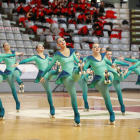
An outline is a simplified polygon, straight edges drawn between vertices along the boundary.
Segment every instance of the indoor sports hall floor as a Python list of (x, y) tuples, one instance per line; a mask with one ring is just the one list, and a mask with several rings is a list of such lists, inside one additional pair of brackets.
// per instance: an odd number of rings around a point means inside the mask
[(15, 107), (15, 103), (11, 93), (5, 93), (1, 94), (1, 99), (6, 112), (5, 117), (5, 121), (0, 123), (0, 140), (140, 140), (140, 134), (139, 130), (140, 124), (140, 93), (137, 91), (130, 90), (132, 91), (123, 91), (123, 95), (124, 103), (126, 107), (126, 115), (124, 116), (121, 115), (119, 103), (117, 98), (117, 94), (115, 92), (111, 92), (110, 94), (113, 107), (116, 117), (116, 125), (109, 125), (109, 115), (105, 107), (104, 101), (99, 92), (90, 93), (92, 92), (88, 93), (88, 99), (90, 107), (90, 112), (83, 112), (84, 107), (84, 103), (82, 97), (82, 93), (78, 93), (77, 96), (79, 111), (81, 118), (81, 127), (73, 127), (74, 120), (73, 119), (73, 110), (72, 110), (70, 97), (66, 91), (65, 93), (55, 92), (53, 94), (53, 100), (56, 112), (56, 117), (55, 121), (49, 119), (49, 106), (47, 101), (47, 97), (45, 92), (37, 93), (25, 92), (24, 94), (20, 93), (18, 95), (21, 105), (21, 109), (19, 113), (16, 112)]

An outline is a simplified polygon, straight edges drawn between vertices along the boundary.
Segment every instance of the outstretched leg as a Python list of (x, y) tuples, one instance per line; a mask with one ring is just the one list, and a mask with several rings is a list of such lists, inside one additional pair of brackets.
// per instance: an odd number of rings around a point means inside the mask
[(119, 102), (121, 107), (121, 110), (122, 114), (125, 114), (125, 107), (123, 103), (122, 92), (121, 88), (120, 83), (118, 80), (114, 80), (116, 81), (113, 81), (112, 85), (113, 85), (117, 93)]
[(55, 115), (55, 109), (53, 105), (52, 94), (51, 88), (49, 82), (49, 81), (45, 76), (44, 80), (45, 78), (45, 82), (42, 84), (47, 94), (47, 98), (50, 106), (50, 113), (51, 115)]
[(20, 92), (24, 92), (24, 84), (20, 78), (20, 74), (18, 70), (15, 70), (13, 74), (13, 78), (16, 80), (20, 87), (19, 93)]
[(64, 77), (63, 76), (63, 81), (66, 88), (71, 97), (71, 102), (74, 112), (75, 116), (74, 120), (75, 119), (76, 124), (79, 124), (80, 126), (80, 114), (78, 113), (77, 100), (77, 94), (76, 93), (74, 81), (71, 80), (71, 79)]
[(20, 74), (18, 70), (15, 70), (13, 74), (13, 78), (16, 80), (19, 85), (21, 85), (21, 83), (23, 83), (21, 79), (20, 78)]
[(3, 107), (1, 99), (0, 100), (0, 120), (5, 120), (3, 119), (5, 112), (5, 111)]
[(12, 91), (12, 93), (16, 103), (16, 106), (17, 112), (20, 108), (20, 103), (17, 96), (16, 89), (14, 82), (14, 79), (12, 74), (11, 74), (7, 76), (7, 81)]
[(103, 97), (105, 102), (106, 107), (110, 114), (110, 121), (111, 123), (115, 121), (115, 114), (114, 114), (111, 102), (110, 97), (108, 85), (105, 85), (103, 81), (99, 80), (101, 81), (97, 81), (95, 84), (96, 87), (99, 91)]
[(88, 90), (87, 83), (82, 77), (78, 82), (78, 83), (80, 86), (83, 92), (83, 98), (85, 107), (85, 111), (89, 111), (89, 107), (87, 99), (87, 94)]

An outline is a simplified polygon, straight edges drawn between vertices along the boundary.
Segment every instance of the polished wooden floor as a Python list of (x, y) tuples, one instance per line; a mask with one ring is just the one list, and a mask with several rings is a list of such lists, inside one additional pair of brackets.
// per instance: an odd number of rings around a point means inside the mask
[[(40, 117), (36, 117), (30, 116), (33, 114), (28, 115), (26, 112), (26, 116), (9, 114), (12, 112), (15, 112), (15, 103), (11, 93), (4, 93), (0, 95), (6, 112), (5, 115), (5, 121), (0, 123), (0, 140), (140, 140), (140, 134), (139, 130), (140, 124), (140, 117), (136, 115), (136, 118), (128, 119), (116, 119), (116, 124), (113, 126), (109, 124), (109, 119), (81, 119), (81, 124), (83, 125), (79, 128), (77, 127), (73, 127), (74, 119), (63, 119), (61, 118), (57, 119), (57, 115), (58, 117), (60, 113), (56, 113), (56, 120), (54, 121), (50, 120), (47, 116), (46, 118)], [(50, 108), (48, 104), (47, 99), (45, 92), (37, 93), (33, 93), (29, 92), (23, 94), (19, 93), (18, 96), (21, 103), (21, 111), (19, 114), (23, 111), (34, 110), (46, 110)], [(123, 92), (124, 103), (126, 107), (126, 114), (128, 110), (130, 113), (140, 113), (140, 92), (133, 91), (131, 92)], [(70, 99), (69, 95), (66, 93), (61, 93), (55, 92), (57, 93), (53, 93), (53, 100), (56, 111), (61, 109), (69, 111), (72, 111)], [(90, 106), (90, 111), (98, 110), (102, 111), (106, 110), (104, 103), (104, 101), (101, 96), (98, 92), (97, 92), (87, 94), (89, 95), (88, 101)], [(120, 109), (118, 101), (116, 100), (117, 94), (112, 92), (110, 95), (112, 99), (112, 103), (114, 111), (119, 111)], [(84, 104), (81, 93), (77, 93), (77, 98), (79, 110), (82, 112)], [(106, 117), (109, 118), (109, 116)], [(130, 116), (132, 115), (127, 115)]]

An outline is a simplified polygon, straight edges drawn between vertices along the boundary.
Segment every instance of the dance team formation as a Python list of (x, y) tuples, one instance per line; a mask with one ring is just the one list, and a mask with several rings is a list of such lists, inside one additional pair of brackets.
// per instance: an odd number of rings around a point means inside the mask
[[(33, 55), (32, 57), (25, 59), (20, 62), (15, 64), (17, 55), (23, 55), (23, 52), (15, 52), (10, 50), (10, 46), (8, 42), (6, 42), (2, 45), (5, 51), (5, 54), (0, 54), (0, 62), (4, 61), (6, 65), (6, 68), (4, 72), (0, 71), (0, 82), (6, 79), (12, 91), (12, 93), (16, 103), (16, 109), (18, 113), (20, 109), (20, 102), (19, 102), (14, 82), (14, 78), (19, 85), (21, 92), (24, 92), (24, 84), (20, 78), (22, 73), (17, 67), (18, 65), (30, 62), (31, 61), (35, 61), (37, 67), (39, 71), (37, 76), (34, 82), (39, 83), (40, 81), (46, 92), (47, 96), (48, 102), (50, 106), (50, 118), (55, 120), (55, 108), (53, 104), (51, 87), (49, 81), (56, 78), (55, 84), (64, 84), (71, 98), (71, 102), (74, 113), (74, 122), (75, 120), (74, 127), (81, 127), (80, 119), (80, 115), (78, 111), (77, 100), (77, 95), (75, 87), (75, 82), (78, 82), (83, 92), (84, 107), (84, 111), (87, 112), (89, 111), (89, 105), (87, 100), (88, 88), (94, 88), (96, 87), (101, 94), (105, 102), (105, 104), (110, 116), (109, 120), (111, 125), (115, 125), (115, 114), (114, 114), (110, 98), (109, 90), (109, 86), (113, 86), (118, 96), (118, 102), (119, 100), (122, 115), (125, 115), (125, 107), (123, 102), (122, 93), (120, 82), (127, 78), (132, 71), (138, 75), (138, 79), (136, 83), (140, 85), (140, 61), (134, 57), (130, 58), (125, 58), (122, 56), (120, 56), (116, 59), (112, 57), (112, 52), (109, 47), (105, 48), (100, 48), (99, 44), (96, 43), (92, 45), (92, 54), (86, 57), (82, 58), (80, 57), (80, 53), (76, 51), (76, 49), (67, 48), (65, 40), (60, 37), (56, 39), (57, 45), (61, 48), (54, 54), (53, 58), (49, 57), (48, 54), (44, 54), (44, 48), (42, 44), (38, 44), (36, 47), (37, 55)], [(1, 99), (0, 100), (0, 120), (3, 121), (5, 112)], [(129, 66), (129, 68), (123, 73), (120, 68), (116, 65)], [(131, 66), (128, 64), (119, 60), (131, 61), (132, 65)], [(54, 65), (57, 65), (56, 71), (51, 69)], [(89, 79), (93, 79), (89, 85), (87, 81), (90, 80)], [(94, 77), (93, 75), (94, 72)]]

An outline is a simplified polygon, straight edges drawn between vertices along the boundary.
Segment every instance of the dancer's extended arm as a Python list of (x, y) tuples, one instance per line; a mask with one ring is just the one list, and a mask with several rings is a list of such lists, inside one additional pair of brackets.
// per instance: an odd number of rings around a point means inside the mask
[(57, 55), (55, 55), (52, 60), (50, 64), (48, 66), (44, 71), (42, 75), (43, 78), (45, 74), (51, 69), (58, 59)]
[(140, 61), (137, 62), (137, 63), (128, 68), (128, 70), (132, 70), (136, 68), (138, 67), (136, 66), (140, 66)]
[(138, 60), (136, 59), (124, 58), (124, 60), (131, 62), (138, 62)]
[(21, 61), (20, 62), (13, 65), (10, 67), (16, 67), (20, 64), (22, 64), (27, 63), (31, 61), (35, 61), (36, 60), (36, 56), (32, 56), (32, 57), (25, 59)]
[(111, 66), (112, 66), (112, 62), (111, 64), (110, 60), (108, 60), (105, 56), (104, 59), (106, 63), (107, 64)]
[(130, 65), (124, 62), (120, 61), (119, 61), (116, 59), (115, 59), (114, 63), (125, 66), (129, 66)]

